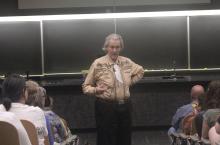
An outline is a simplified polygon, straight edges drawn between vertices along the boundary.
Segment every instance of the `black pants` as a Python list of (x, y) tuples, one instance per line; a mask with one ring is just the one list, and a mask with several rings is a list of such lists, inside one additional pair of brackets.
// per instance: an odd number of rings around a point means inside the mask
[(110, 102), (99, 99), (96, 99), (95, 106), (95, 113), (97, 129), (97, 145), (131, 145), (131, 102), (129, 101), (123, 104), (119, 104), (116, 102)]

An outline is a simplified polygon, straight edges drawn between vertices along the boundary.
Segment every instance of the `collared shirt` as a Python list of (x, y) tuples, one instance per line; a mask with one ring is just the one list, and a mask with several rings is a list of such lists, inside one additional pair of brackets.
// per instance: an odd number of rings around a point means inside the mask
[[(35, 126), (37, 130), (39, 142), (39, 145), (44, 145), (44, 137), (48, 135), (46, 123), (44, 112), (38, 107), (30, 106), (24, 104), (18, 103), (12, 103), (9, 112), (14, 113), (16, 117), (20, 120), (27, 120), (33, 123)], [(0, 105), (0, 112), (4, 112), (6, 111), (4, 106), (2, 105)]]
[[(91, 66), (89, 70), (88, 74), (82, 86), (83, 88), (83, 92), (86, 94), (92, 95), (96, 95), (97, 97), (102, 98), (108, 100), (124, 100), (130, 97), (129, 87), (133, 84), (140, 80), (143, 77), (144, 71), (143, 67), (135, 63), (128, 58), (120, 56), (119, 55), (116, 61), (117, 62), (113, 62), (109, 56), (107, 55), (106, 55), (102, 57), (95, 60)], [(99, 85), (104, 85), (107, 89), (102, 94), (98, 94), (96, 93), (96, 89), (95, 87)], [(117, 65), (119, 68), (120, 74), (119, 76), (121, 76), (122, 82), (120, 81), (120, 77), (117, 80), (115, 71), (119, 71), (115, 70), (114, 65)]]
[(194, 105), (196, 103), (189, 103), (191, 104), (184, 105), (179, 108), (178, 109), (172, 119), (172, 127), (173, 125), (175, 129), (178, 130), (180, 126), (180, 123), (181, 119), (182, 119), (186, 116), (193, 111)]

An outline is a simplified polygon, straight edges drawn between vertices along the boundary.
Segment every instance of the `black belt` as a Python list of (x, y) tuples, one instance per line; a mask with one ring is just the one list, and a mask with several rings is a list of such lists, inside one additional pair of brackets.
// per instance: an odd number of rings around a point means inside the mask
[(130, 99), (128, 98), (129, 99), (117, 100), (104, 99), (102, 98), (97, 98), (97, 100), (105, 103), (108, 103), (121, 105), (126, 104), (130, 102)]

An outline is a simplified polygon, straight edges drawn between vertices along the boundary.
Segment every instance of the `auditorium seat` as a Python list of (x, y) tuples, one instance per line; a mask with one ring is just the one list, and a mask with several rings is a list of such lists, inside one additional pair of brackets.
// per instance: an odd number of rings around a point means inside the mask
[(11, 124), (7, 122), (1, 121), (0, 122), (0, 144), (5, 145), (20, 145), (19, 142), (19, 138), (17, 129)]
[(21, 120), (21, 122), (26, 130), (26, 131), (28, 135), (32, 145), (39, 145), (37, 133), (37, 131), (34, 125), (29, 121), (25, 120)]

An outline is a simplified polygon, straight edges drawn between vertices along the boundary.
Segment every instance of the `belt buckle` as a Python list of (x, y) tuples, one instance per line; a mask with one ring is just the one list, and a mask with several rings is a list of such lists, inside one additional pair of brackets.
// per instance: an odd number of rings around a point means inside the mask
[(125, 100), (119, 100), (118, 103), (120, 105), (125, 104)]

